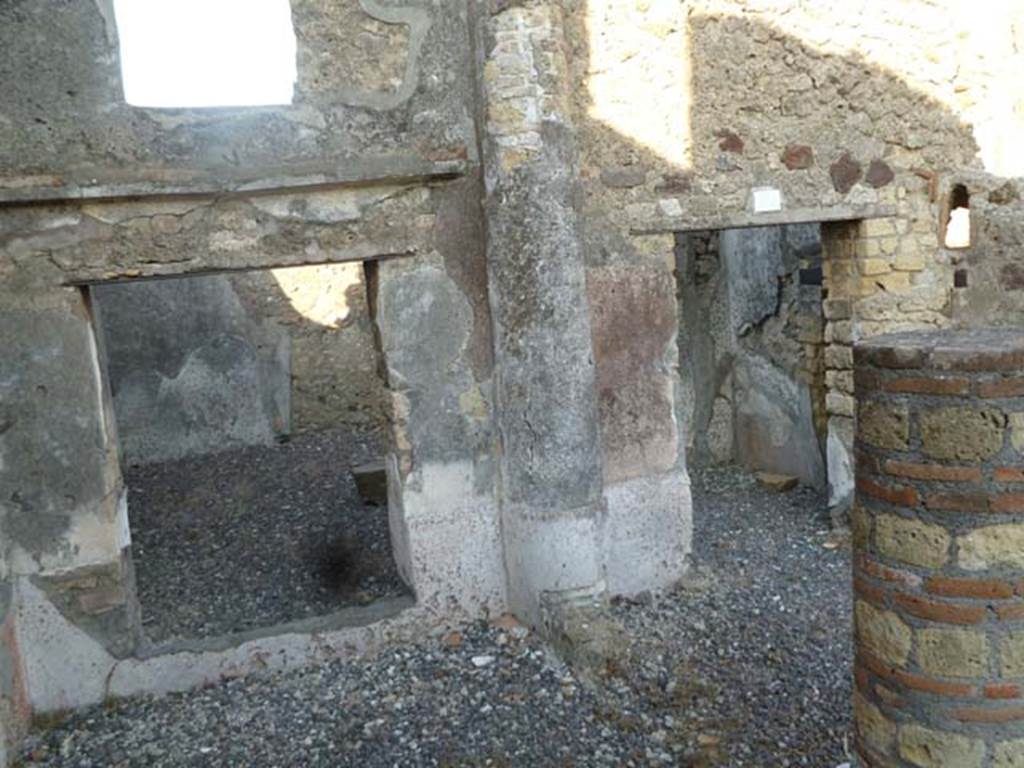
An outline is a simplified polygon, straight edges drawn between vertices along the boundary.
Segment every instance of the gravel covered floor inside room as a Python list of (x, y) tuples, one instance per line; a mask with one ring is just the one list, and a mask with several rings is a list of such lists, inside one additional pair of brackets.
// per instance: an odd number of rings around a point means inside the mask
[(362, 503), (350, 472), (352, 467), (383, 456), (380, 435), (339, 429), (298, 436), (280, 445), (253, 447), (175, 461), (130, 468), (126, 471), (132, 539), (132, 554), (145, 634), (150, 641), (219, 636), (327, 614), (348, 606), (365, 604), (381, 597), (406, 593), (393, 561), (386, 508)]
[(846, 761), (844, 742), (850, 716), (850, 635), (849, 548), (828, 536), (823, 497), (805, 489), (777, 495), (763, 489), (748, 475), (728, 469), (697, 472), (695, 479), (695, 568), (682, 586), (670, 594), (613, 604), (612, 614), (625, 628), (620, 657), (592, 687), (564, 667), (537, 638), (504, 621), (426, 635), (417, 644), (384, 650), (373, 658), (335, 661), (316, 669), (232, 681), (188, 694), (113, 702), (75, 714), (26, 745), (25, 763), (54, 766), (559, 766), (802, 766), (832, 768)]

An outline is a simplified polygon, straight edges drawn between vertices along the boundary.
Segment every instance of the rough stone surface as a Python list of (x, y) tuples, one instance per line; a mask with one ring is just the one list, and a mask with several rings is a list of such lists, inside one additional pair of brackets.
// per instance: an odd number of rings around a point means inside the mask
[(1002, 742), (996, 745), (993, 756), (992, 762), (993, 768), (1022, 768), (1024, 765), (1024, 739), (1015, 739)]
[(982, 461), (990, 458), (1002, 449), (1007, 419), (1004, 413), (996, 409), (961, 408), (941, 408), (922, 414), (920, 422), (922, 449), (926, 455), (940, 459), (964, 461)]
[(862, 439), (873, 445), (893, 450), (905, 450), (909, 448), (910, 426), (909, 415), (905, 408), (898, 408), (876, 403), (869, 402), (862, 407), (858, 415), (858, 426)]
[(925, 567), (938, 568), (945, 564), (949, 558), (948, 553), (952, 537), (944, 527), (930, 524), (917, 520), (904, 518), (893, 515), (879, 515), (876, 521), (878, 548), (885, 555), (907, 563)]
[(916, 643), (918, 663), (924, 671), (937, 677), (951, 676), (966, 677), (984, 677), (988, 672), (988, 639), (983, 633), (965, 630), (935, 629), (925, 629), (916, 633)]
[(1024, 525), (1018, 524), (984, 526), (958, 537), (959, 562), (962, 568), (975, 571), (991, 569), (1003, 565), (1019, 568), (1024, 567)]
[(857, 634), (863, 644), (881, 659), (898, 666), (903, 665), (909, 656), (912, 644), (912, 631), (896, 614), (890, 611), (880, 610), (865, 602), (858, 601), (855, 605), (856, 628)]
[(901, 757), (922, 768), (944, 768), (955, 765), (965, 768), (981, 768), (985, 755), (985, 747), (984, 742), (958, 735), (928, 729), (913, 725), (900, 727), (899, 734), (899, 752)]

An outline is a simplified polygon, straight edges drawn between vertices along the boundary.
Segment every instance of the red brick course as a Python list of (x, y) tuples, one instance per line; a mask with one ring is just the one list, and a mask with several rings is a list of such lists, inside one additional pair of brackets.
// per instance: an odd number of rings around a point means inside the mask
[(908, 688), (940, 696), (960, 698), (976, 697), (978, 693), (977, 687), (968, 683), (944, 681), (899, 669), (887, 664), (866, 651), (859, 651), (857, 659), (857, 663), (878, 677)]
[(1015, 593), (1014, 585), (1007, 582), (993, 579), (980, 579), (954, 578), (938, 576), (930, 576), (924, 585), (929, 593), (940, 596), (960, 598), (995, 599), (1005, 599), (1012, 598)]
[(953, 624), (968, 625), (980, 623), (985, 617), (986, 606), (968, 605), (935, 601), (921, 597), (904, 593), (895, 593), (894, 602), (906, 612), (914, 616), (931, 621)]
[(859, 477), (856, 483), (857, 489), (863, 493), (894, 505), (912, 507), (917, 506), (919, 502), (919, 497), (917, 492), (914, 488), (906, 486), (885, 486), (865, 477)]
[(1024, 378), (1009, 378), (990, 382), (983, 382), (978, 384), (978, 394), (984, 398), (998, 398), (1019, 397), (1024, 396)]
[(993, 471), (993, 478), (996, 482), (1003, 483), (1024, 483), (1024, 468), (1010, 467), (998, 468)]
[(935, 464), (924, 464), (892, 460), (887, 460), (884, 465), (886, 473), (917, 480), (930, 481), (959, 482), (980, 482), (983, 475), (981, 469), (977, 467), (946, 466)]
[(1024, 493), (1009, 493), (994, 496), (991, 501), (991, 508), (993, 512), (1002, 513), (1024, 513)]
[(989, 498), (981, 494), (931, 494), (926, 497), (925, 505), (928, 509), (936, 511), (948, 511), (984, 513), (990, 511)]
[(882, 382), (882, 389), (889, 392), (911, 394), (940, 395), (965, 395), (969, 393), (971, 384), (970, 378), (935, 378), (913, 377), (901, 377)]

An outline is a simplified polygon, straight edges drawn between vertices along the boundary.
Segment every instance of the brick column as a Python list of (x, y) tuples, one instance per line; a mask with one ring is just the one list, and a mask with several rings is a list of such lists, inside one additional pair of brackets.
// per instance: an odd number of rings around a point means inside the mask
[(853, 514), (856, 648), (854, 711), (857, 750), (863, 766), (1006, 768), (1024, 765), (1024, 354), (1024, 334), (1018, 329), (887, 335), (859, 344), (855, 350), (857, 406), (857, 501)]

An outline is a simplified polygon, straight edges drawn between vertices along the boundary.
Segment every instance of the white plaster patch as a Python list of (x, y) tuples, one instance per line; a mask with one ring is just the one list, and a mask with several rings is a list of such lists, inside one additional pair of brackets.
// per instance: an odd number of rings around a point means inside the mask
[(692, 502), (689, 478), (685, 470), (681, 469), (663, 475), (629, 480), (606, 487), (604, 493), (608, 510), (605, 535), (605, 561), (608, 589), (611, 594), (633, 595), (648, 590), (654, 591), (669, 588), (685, 575), (692, 539)]
[(26, 578), (19, 578), (16, 583), (17, 619), (15, 626), (25, 672), (29, 700), (34, 712), (39, 713), (80, 707), (102, 701), (106, 693), (105, 682), (116, 661), (97, 641), (67, 621), (40, 590)]
[(752, 189), (753, 209), (755, 213), (777, 212), (782, 210), (782, 197), (779, 189), (768, 187), (762, 187)]
[(540, 598), (543, 593), (574, 591), (595, 592), (604, 582), (604, 567), (600, 524), (595, 509), (570, 510), (556, 519), (536, 519), (536, 513), (529, 509), (511, 507), (504, 510), (503, 536), (509, 583), (510, 604), (518, 616), (537, 627), (540, 619)]
[(63, 544), (57, 552), (51, 553), (30, 552), (16, 545), (11, 548), (11, 571), (17, 575), (23, 575), (41, 573), (56, 574), (92, 565), (105, 565), (120, 560), (123, 536), (120, 523), (112, 515), (119, 515), (116, 509), (108, 508), (120, 503), (120, 498), (113, 505), (107, 498), (96, 503), (99, 509), (80, 507), (67, 511), (71, 522), (63, 538)]
[(854, 489), (854, 476), (850, 454), (840, 434), (830, 424), (826, 447), (827, 459), (827, 470), (829, 489), (829, 508), (845, 505), (852, 496)]
[(472, 615), (486, 609), (493, 613), (505, 609), (505, 583), (498, 512), (493, 495), (476, 491), (473, 462), (466, 460), (443, 464), (428, 464), (420, 466), (405, 479), (404, 489), (398, 479), (397, 463), (393, 455), (388, 461), (389, 497), (392, 536), (400, 571), (411, 583), (421, 604), (443, 608), (453, 602)]

